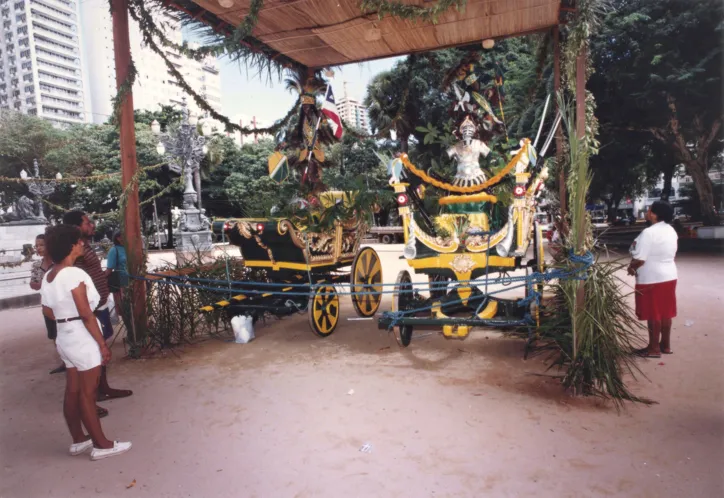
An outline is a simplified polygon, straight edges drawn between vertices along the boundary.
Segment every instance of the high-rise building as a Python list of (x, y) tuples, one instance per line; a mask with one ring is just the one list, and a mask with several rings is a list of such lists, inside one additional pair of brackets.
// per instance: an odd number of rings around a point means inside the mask
[(369, 123), (367, 111), (361, 102), (348, 96), (347, 89), (347, 84), (345, 81), (344, 86), (344, 94), (342, 98), (336, 98), (337, 109), (341, 118), (350, 126), (366, 131), (368, 131), (368, 123)]
[(11, 109), (45, 118), (57, 126), (87, 122), (87, 104), (84, 92), (84, 69), (80, 50), (82, 38), (78, 25), (78, 3), (72, 0), (0, 0), (0, 21), (3, 27), (0, 42), (0, 109)]
[[(84, 38), (83, 53), (89, 67), (94, 68), (89, 83), (93, 114), (93, 122), (104, 123), (112, 113), (112, 99), (116, 94), (115, 65), (111, 20), (106, 0), (85, 0), (81, 5), (81, 16)], [(134, 109), (156, 111), (163, 105), (180, 106), (184, 92), (171, 74), (161, 57), (144, 44), (140, 30), (133, 22), (130, 27), (130, 37), (131, 53), (138, 75), (133, 91)], [(192, 88), (202, 96), (217, 112), (221, 109), (220, 76), (216, 58), (208, 57), (202, 61), (196, 61), (183, 55), (171, 48), (163, 47), (164, 52)], [(153, 14), (157, 24), (165, 33), (168, 39), (179, 44), (183, 41), (179, 19), (166, 11), (158, 11)], [(188, 99), (188, 107), (192, 113), (204, 115), (192, 99)]]

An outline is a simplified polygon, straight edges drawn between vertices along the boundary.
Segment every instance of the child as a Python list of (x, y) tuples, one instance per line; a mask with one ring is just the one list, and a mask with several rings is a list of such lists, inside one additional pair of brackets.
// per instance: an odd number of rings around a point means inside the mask
[[(33, 263), (31, 268), (30, 287), (36, 291), (40, 290), (43, 278), (45, 274), (53, 265), (52, 261), (46, 250), (45, 243), (45, 235), (41, 234), (36, 237), (35, 244), (35, 249), (37, 253), (42, 259)], [(55, 341), (57, 336), (57, 330), (56, 323), (44, 316), (47, 332), (48, 339)], [(66, 369), (64, 362), (58, 367), (53, 369), (48, 373), (53, 374), (64, 372)]]

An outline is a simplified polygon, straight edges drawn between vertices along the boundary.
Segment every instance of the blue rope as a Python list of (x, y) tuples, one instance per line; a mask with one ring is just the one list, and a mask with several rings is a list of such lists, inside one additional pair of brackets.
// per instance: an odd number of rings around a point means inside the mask
[[(242, 281), (227, 281), (148, 273), (147, 275), (162, 277), (154, 279), (131, 275), (132, 279), (229, 295), (230, 292), (257, 295), (313, 297), (315, 289), (330, 285), (325, 283), (313, 284), (310, 271), (308, 272), (309, 284), (303, 284)], [(529, 275), (515, 277), (504, 276), (491, 279), (486, 275), (485, 283), (487, 288), (490, 283), (499, 283), (507, 287), (471, 297), (467, 301), (483, 300), (476, 310), (476, 316), (490, 296), (519, 287), (527, 287), (529, 296), (517, 301), (518, 306), (526, 306), (534, 301), (540, 305), (540, 293), (535, 290), (534, 284), (556, 279), (561, 280), (567, 279), (584, 280), (586, 272), (594, 262), (594, 255), (589, 251), (582, 255), (569, 254), (570, 262), (578, 266), (569, 270), (553, 269), (543, 272), (533, 272)], [(262, 290), (236, 289), (194, 285), (178, 282), (187, 281), (242, 285), (247, 286), (310, 288), (308, 292), (285, 292)], [(414, 285), (420, 285), (434, 289), (448, 288), (449, 282), (431, 283), (410, 283), (409, 290), (372, 291), (366, 292), (352, 291), (352, 285), (349, 292), (342, 292), (337, 294), (354, 296), (369, 295), (415, 293)], [(389, 328), (393, 328), (402, 317), (432, 310), (433, 303), (416, 309), (385, 312), (384, 315), (393, 317)], [(455, 281), (458, 287), (468, 285), (483, 284), (478, 280)], [(355, 287), (367, 287), (394, 286), (398, 284), (360, 284)], [(535, 323), (527, 313), (525, 318), (521, 321), (521, 325)], [(460, 299), (445, 303), (447, 305), (462, 304), (464, 299)], [(502, 325), (514, 325), (514, 321), (500, 321)], [(486, 320), (485, 323), (494, 323), (494, 320)], [(510, 287), (514, 283), (521, 284)]]

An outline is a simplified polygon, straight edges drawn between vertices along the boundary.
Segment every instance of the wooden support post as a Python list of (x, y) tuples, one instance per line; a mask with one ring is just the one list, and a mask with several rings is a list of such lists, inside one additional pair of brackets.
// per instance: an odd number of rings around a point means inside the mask
[[(119, 120), (122, 179), (122, 186), (124, 193), (138, 171), (137, 163), (133, 99), (130, 88), (120, 105)], [(131, 62), (128, 13), (128, 0), (111, 0), (115, 63), (117, 88), (121, 88), (128, 76)], [(131, 188), (126, 201), (124, 221), (124, 242), (128, 250), (129, 273), (136, 275), (141, 267), (143, 255), (140, 220), (138, 185), (134, 184)], [(145, 282), (133, 279), (130, 283), (131, 287), (133, 322), (133, 330), (127, 331), (134, 341), (146, 330), (146, 301)]]
[[(585, 49), (582, 48), (576, 59), (576, 129), (576, 133), (579, 139), (585, 139), (586, 131), (586, 91), (585, 87), (586, 81), (586, 58), (587, 54)], [(577, 356), (577, 339), (579, 326), (578, 321), (583, 315), (585, 307), (585, 283), (582, 279), (578, 285), (576, 293), (572, 347), (574, 360)], [(579, 226), (576, 227), (577, 239), (575, 242), (576, 254), (582, 254), (585, 237), (585, 219), (579, 220)], [(580, 179), (577, 181), (584, 181), (584, 179)]]
[[(567, 207), (566, 174), (565, 176), (563, 146), (564, 148), (563, 135), (563, 125), (561, 124), (557, 129), (555, 133), (556, 149), (556, 160), (559, 170), (559, 195), (560, 207), (561, 225), (560, 230), (565, 224), (565, 219)], [(560, 94), (561, 86), (560, 55), (560, 31), (557, 25), (553, 30), (554, 58), (554, 90), (556, 99), (555, 102), (556, 115), (560, 112), (560, 108), (558, 98)]]

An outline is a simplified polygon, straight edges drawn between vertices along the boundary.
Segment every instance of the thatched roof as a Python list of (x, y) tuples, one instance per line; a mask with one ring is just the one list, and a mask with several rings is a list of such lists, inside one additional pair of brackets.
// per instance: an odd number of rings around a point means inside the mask
[[(266, 0), (259, 14), (257, 23), (252, 33), (253, 38), (275, 51), (307, 67), (324, 67), (475, 43), (488, 38), (501, 38), (539, 31), (558, 25), (561, 0), (469, 0), (463, 13), (452, 9), (439, 17), (436, 24), (403, 20), (387, 16), (380, 20), (376, 14), (363, 14), (359, 7), (359, 0)], [(222, 8), (217, 0), (173, 0), (168, 2), (221, 31), (227, 31), (241, 22), (249, 10), (250, 0), (235, 0), (232, 8)], [(425, 0), (403, 0), (406, 3), (427, 7), (433, 3)]]

